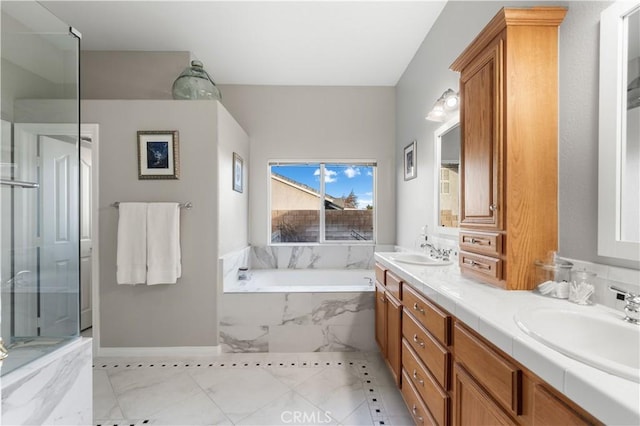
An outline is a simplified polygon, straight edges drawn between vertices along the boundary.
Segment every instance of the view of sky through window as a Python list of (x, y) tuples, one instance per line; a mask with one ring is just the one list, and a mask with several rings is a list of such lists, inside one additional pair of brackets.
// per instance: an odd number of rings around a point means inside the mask
[[(357, 198), (357, 209), (365, 209), (369, 206), (373, 206), (373, 167), (364, 165), (325, 164), (325, 193), (329, 196), (337, 198), (348, 197), (352, 191)], [(273, 165), (271, 168), (272, 172), (283, 176), (287, 178), (305, 185), (318, 191), (320, 190), (320, 164), (308, 164), (306, 165)]]

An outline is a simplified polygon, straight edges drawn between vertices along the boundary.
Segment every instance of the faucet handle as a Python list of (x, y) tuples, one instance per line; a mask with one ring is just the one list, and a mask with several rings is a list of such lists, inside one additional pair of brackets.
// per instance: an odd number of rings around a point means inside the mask
[(627, 291), (613, 286), (609, 286), (609, 290), (616, 292), (616, 293), (624, 295), (624, 301), (627, 303), (624, 309), (626, 316), (624, 319), (625, 321), (636, 324), (640, 324), (640, 295), (633, 293)]
[(610, 285), (608, 290), (615, 292), (624, 296), (624, 300), (630, 302), (628, 303), (633, 303), (640, 304), (640, 295), (638, 294), (632, 293), (614, 286)]

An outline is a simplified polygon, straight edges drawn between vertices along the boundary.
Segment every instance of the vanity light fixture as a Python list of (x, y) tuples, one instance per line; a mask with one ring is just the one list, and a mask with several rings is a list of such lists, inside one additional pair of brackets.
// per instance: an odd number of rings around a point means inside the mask
[(450, 113), (456, 111), (459, 107), (459, 97), (458, 93), (449, 88), (441, 96), (436, 102), (431, 110), (425, 118), (426, 120), (440, 122), (447, 121)]

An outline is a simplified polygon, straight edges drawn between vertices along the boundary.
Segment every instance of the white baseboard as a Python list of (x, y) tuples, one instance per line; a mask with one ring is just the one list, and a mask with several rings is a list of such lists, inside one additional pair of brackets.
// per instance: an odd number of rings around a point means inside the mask
[(101, 357), (134, 357), (155, 356), (178, 357), (201, 356), (212, 356), (221, 354), (221, 345), (216, 346), (175, 347), (102, 347), (98, 348), (94, 356)]

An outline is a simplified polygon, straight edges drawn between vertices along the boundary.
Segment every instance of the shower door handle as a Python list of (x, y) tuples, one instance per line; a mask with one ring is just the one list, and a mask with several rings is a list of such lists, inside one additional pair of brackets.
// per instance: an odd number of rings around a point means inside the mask
[(4, 179), (0, 179), (0, 184), (5, 185), (12, 186), (16, 186), (24, 188), (39, 188), (39, 183), (14, 180)]

